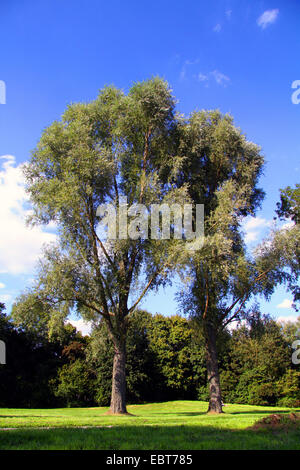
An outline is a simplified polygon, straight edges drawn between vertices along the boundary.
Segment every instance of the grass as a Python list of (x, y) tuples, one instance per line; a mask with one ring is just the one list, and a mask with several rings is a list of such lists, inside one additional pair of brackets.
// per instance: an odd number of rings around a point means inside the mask
[(195, 401), (177, 401), (170, 402), (128, 406), (128, 412), (134, 416), (113, 416), (105, 414), (108, 408), (23, 409), (0, 409), (0, 449), (15, 450), (36, 449), (55, 450), (95, 449), (114, 450), (199, 450), (209, 449), (232, 450), (271, 450), (275, 449), (286, 450), (300, 450), (300, 425), (278, 429), (272, 428), (254, 430), (248, 429), (257, 421), (271, 414), (287, 414), (297, 409), (239, 405), (227, 405), (222, 415), (206, 415), (207, 403)]

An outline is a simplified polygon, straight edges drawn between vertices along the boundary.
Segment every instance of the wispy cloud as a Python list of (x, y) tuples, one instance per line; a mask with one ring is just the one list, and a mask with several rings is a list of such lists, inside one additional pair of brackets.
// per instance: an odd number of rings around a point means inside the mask
[(190, 79), (192, 79), (200, 82), (205, 83), (205, 86), (209, 86), (209, 82), (213, 82), (220, 86), (226, 87), (231, 81), (229, 77), (223, 73), (217, 70), (206, 72), (198, 71), (199, 67), (200, 60), (197, 58), (193, 60), (188, 59), (184, 61), (180, 71), (179, 78), (180, 81), (184, 81)]
[(213, 77), (217, 84), (222, 85), (220, 86), (225, 86), (230, 82), (230, 78), (224, 74), (216, 70), (212, 71), (214, 72), (211, 72), (212, 77)]
[(199, 72), (196, 76), (196, 79), (200, 82), (205, 83), (206, 86), (208, 86), (209, 82), (213, 82), (220, 86), (226, 87), (230, 82), (231, 81), (229, 77), (222, 73), (217, 70), (216, 70), (206, 73)]
[(222, 28), (220, 24), (219, 23), (215, 25), (213, 29), (214, 32), (218, 33), (220, 32)]
[(209, 76), (204, 74), (200, 72), (198, 75), (198, 77), (197, 77), (199, 81), (204, 82), (209, 80)]
[(263, 29), (264, 29), (276, 21), (279, 13), (279, 9), (274, 9), (272, 10), (266, 10), (257, 20), (257, 25)]
[(196, 59), (194, 60), (185, 60), (181, 68), (179, 76), (179, 80), (182, 81), (192, 79), (205, 84), (205, 86), (209, 86), (210, 82), (214, 83), (220, 86), (226, 87), (231, 81), (229, 77), (223, 73), (218, 70), (208, 71), (210, 72), (205, 72), (199, 71), (199, 66), (200, 60)]
[(212, 30), (216, 33), (220, 33), (222, 31), (224, 24), (226, 21), (230, 21), (232, 13), (232, 10), (229, 9), (225, 11), (225, 21), (223, 21), (216, 23)]
[(281, 303), (276, 306), (276, 308), (283, 309), (293, 308), (292, 307), (293, 302), (292, 301), (288, 299), (284, 299)]
[(188, 73), (188, 68), (191, 66), (195, 65), (199, 63), (199, 59), (191, 60), (187, 60), (189, 59), (185, 60), (182, 66), (180, 73), (180, 77), (179, 77), (181, 81), (185, 79), (187, 77)]

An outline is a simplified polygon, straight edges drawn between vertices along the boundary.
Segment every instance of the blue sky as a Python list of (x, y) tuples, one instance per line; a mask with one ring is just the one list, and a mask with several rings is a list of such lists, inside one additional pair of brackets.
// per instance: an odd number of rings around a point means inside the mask
[[(53, 239), (53, 230), (37, 228), (31, 231), (24, 226), (24, 193), (19, 165), (28, 159), (44, 128), (61, 115), (68, 103), (93, 99), (104, 85), (113, 84), (127, 91), (134, 81), (142, 80), (158, 74), (169, 82), (178, 100), (178, 110), (187, 114), (193, 110), (218, 108), (223, 112), (230, 112), (248, 138), (261, 146), (267, 163), (261, 185), (267, 193), (262, 209), (246, 228), (250, 248), (257, 243), (270, 227), (280, 188), (299, 182), (300, 168), (300, 106), (292, 103), (292, 83), (300, 78), (300, 2), (296, 0), (275, 1), (236, 0), (202, 1), (154, 0), (150, 3), (141, 1), (61, 0), (2, 0), (0, 7), (0, 31), (1, 51), (0, 84), (5, 83), (5, 104), (0, 104), (0, 194), (1, 198), (0, 257), (0, 297), (7, 305), (8, 311), (15, 296), (31, 282), (34, 264), (42, 244)], [(143, 305), (151, 311), (172, 314), (178, 309), (173, 297), (175, 288), (149, 297)], [(289, 316), (295, 314), (287, 302), (292, 296), (279, 287), (269, 304), (262, 302), (264, 310), (276, 316)], [(276, 307), (284, 302), (285, 307)]]

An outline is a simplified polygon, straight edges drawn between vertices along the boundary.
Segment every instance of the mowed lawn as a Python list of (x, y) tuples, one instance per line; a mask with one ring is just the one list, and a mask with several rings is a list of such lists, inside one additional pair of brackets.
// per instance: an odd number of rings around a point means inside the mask
[(265, 449), (300, 450), (300, 426), (296, 424), (282, 429), (275, 428), (254, 430), (247, 429), (257, 421), (271, 414), (287, 414), (300, 411), (287, 408), (238, 405), (226, 405), (223, 415), (206, 415), (207, 403), (196, 401), (176, 401), (170, 402), (127, 406), (131, 416), (112, 416), (105, 414), (109, 408), (74, 408), (52, 409), (0, 409), (0, 450), (16, 449), (73, 450), (77, 449), (134, 450), (159, 450), (250, 449)]

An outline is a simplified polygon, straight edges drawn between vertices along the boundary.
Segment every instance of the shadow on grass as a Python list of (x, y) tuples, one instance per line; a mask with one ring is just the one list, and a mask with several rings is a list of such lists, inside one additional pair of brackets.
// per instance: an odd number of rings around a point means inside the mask
[[(273, 414), (286, 414), (290, 412), (290, 410), (286, 410), (271, 408), (268, 410), (256, 410), (254, 409), (250, 411), (236, 411), (226, 410), (226, 407), (223, 411), (223, 413), (218, 415), (220, 416), (241, 415), (246, 414), (244, 415), (251, 414), (262, 414), (266, 415)], [(153, 412), (152, 411), (151, 416), (165, 415), (169, 415), (188, 416), (199, 416), (208, 415), (210, 414), (206, 412), (208, 411), (190, 412), (172, 412), (166, 411), (168, 412)], [(294, 412), (299, 412), (300, 410), (295, 409)], [(217, 414), (214, 416), (218, 416)]]
[(0, 415), (0, 418), (39, 418), (43, 417), (47, 418), (50, 416), (46, 415), (37, 415), (23, 414), (21, 415)]
[(125, 425), (112, 428), (92, 429), (71, 429), (39, 430), (35, 429), (10, 430), (0, 434), (0, 450), (7, 450), (131, 450), (269, 450), (300, 450), (300, 428), (285, 430), (263, 430), (255, 431), (251, 430), (223, 429), (211, 426), (131, 426)]
[(202, 412), (172, 412), (166, 411), (168, 412), (151, 412), (151, 416), (162, 415), (170, 415), (187, 416), (202, 416), (207, 414), (207, 412), (206, 411)]
[[(246, 414), (263, 414), (267, 415), (272, 414), (287, 414), (291, 412), (291, 409), (286, 410), (282, 410), (282, 408), (277, 409), (275, 408), (271, 408), (271, 406), (269, 410), (265, 409), (266, 410), (258, 410), (254, 409), (250, 411), (228, 411), (227, 415), (241, 415)], [(293, 412), (300, 412), (300, 409), (293, 409)], [(226, 409), (225, 412), (226, 414)]]

